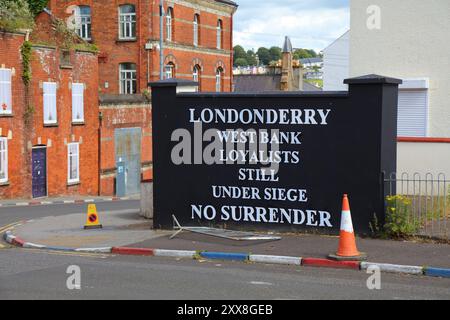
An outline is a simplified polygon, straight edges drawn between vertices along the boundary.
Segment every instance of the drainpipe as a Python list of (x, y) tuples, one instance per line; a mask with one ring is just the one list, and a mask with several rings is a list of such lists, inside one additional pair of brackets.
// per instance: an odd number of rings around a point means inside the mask
[(102, 129), (102, 123), (103, 117), (102, 112), (99, 111), (98, 117), (99, 117), (98, 139), (98, 195), (101, 196), (101, 149)]
[(160, 0), (160, 80), (163, 80), (164, 78), (164, 70), (163, 72), (164, 66), (164, 54), (163, 50), (164, 34), (163, 30), (164, 28), (164, 0)]
[(142, 26), (141, 22), (142, 10), (141, 1), (139, 0), (138, 3), (138, 15), (139, 13), (138, 20), (138, 38), (139, 36), (138, 45), (139, 49), (138, 50), (138, 58), (139, 70), (138, 74), (139, 92), (136, 93), (141, 93), (141, 82), (142, 54), (142, 33), (141, 26)]

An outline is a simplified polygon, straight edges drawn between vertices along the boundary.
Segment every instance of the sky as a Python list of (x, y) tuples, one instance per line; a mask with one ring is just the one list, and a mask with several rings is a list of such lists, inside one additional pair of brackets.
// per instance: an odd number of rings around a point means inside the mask
[(348, 30), (350, 25), (349, 0), (235, 0), (239, 6), (234, 18), (234, 45), (241, 45), (247, 50), (252, 49), (256, 50), (260, 47), (282, 46), (286, 35), (290, 37), (294, 48), (302, 48), (313, 49), (318, 52), (322, 50)]

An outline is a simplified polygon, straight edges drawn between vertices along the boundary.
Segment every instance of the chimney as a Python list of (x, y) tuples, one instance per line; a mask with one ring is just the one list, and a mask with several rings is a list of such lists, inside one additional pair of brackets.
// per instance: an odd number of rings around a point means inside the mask
[(283, 47), (282, 58), (282, 74), (281, 78), (280, 87), (281, 91), (292, 91), (293, 77), (293, 51), (291, 42), (289, 37), (286, 35), (285, 40)]

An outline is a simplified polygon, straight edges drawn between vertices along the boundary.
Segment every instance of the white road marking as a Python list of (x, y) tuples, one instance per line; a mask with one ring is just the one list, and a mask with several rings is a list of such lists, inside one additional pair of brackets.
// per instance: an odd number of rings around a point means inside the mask
[(271, 286), (274, 284), (267, 282), (251, 281), (250, 284), (255, 285)]

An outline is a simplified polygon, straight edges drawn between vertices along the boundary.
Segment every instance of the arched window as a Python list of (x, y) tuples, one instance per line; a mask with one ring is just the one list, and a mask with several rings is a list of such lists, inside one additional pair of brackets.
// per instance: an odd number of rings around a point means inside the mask
[(222, 20), (218, 20), (217, 27), (217, 49), (222, 49), (222, 37), (223, 27)]
[(136, 13), (134, 5), (121, 5), (119, 8), (119, 39), (136, 39)]
[(216, 71), (216, 92), (222, 92), (223, 80), (222, 82), (223, 74), (223, 70), (220, 66)]
[(196, 14), (194, 15), (193, 28), (193, 44), (194, 46), (198, 46), (199, 44), (199, 24), (200, 18), (198, 14)]
[(137, 84), (136, 69), (136, 65), (133, 63), (121, 63), (120, 66), (120, 94), (136, 94), (137, 92)]
[(75, 14), (76, 24), (76, 30), (75, 30), (78, 35), (85, 40), (91, 40), (91, 8), (88, 6), (78, 6), (74, 13)]
[(168, 41), (172, 41), (173, 37), (173, 20), (174, 16), (173, 12), (173, 8), (169, 7), (167, 11), (166, 18), (166, 40)]
[(170, 79), (175, 78), (175, 66), (173, 62), (169, 62), (165, 67), (165, 79)]
[(198, 91), (200, 91), (201, 87), (201, 67), (199, 65), (195, 65), (193, 69), (193, 81), (198, 82), (197, 92)]

